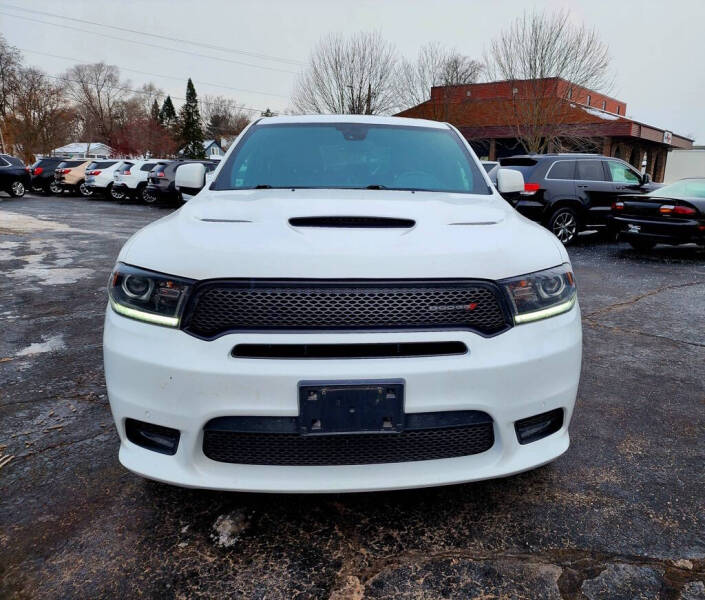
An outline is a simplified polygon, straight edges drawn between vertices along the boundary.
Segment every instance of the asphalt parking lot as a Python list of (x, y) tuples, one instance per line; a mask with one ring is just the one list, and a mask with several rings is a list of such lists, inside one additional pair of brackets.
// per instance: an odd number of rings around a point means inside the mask
[(582, 238), (570, 251), (578, 282), (584, 329), (583, 371), (569, 452), (545, 468), (505, 479), (443, 488), (386, 493), (325, 496), (278, 496), (191, 491), (149, 482), (127, 472), (117, 461), (118, 438), (111, 419), (102, 373), (101, 340), (107, 276), (124, 241), (134, 230), (168, 213), (168, 209), (96, 200), (26, 196), (22, 199), (0, 199), (0, 598), (194, 597), (291, 598), (424, 598), (705, 599), (705, 251), (660, 247), (646, 255), (594, 235)]

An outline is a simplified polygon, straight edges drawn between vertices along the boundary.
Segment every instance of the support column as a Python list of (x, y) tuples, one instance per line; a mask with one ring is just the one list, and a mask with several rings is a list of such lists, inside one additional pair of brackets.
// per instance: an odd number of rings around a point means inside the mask
[(668, 149), (664, 149), (657, 150), (657, 156), (656, 158), (654, 172), (652, 177), (654, 182), (662, 183), (665, 175), (665, 168), (668, 155)]
[(645, 173), (648, 173), (654, 179), (654, 166), (656, 155), (657, 150), (653, 148), (647, 148), (646, 151), (647, 156), (646, 161)]
[(612, 138), (610, 137), (604, 137), (603, 140), (602, 151), (602, 155), (607, 156), (612, 156)]
[(495, 161), (496, 159), (496, 139), (492, 137), (489, 141), (489, 145), (488, 158), (489, 161)]

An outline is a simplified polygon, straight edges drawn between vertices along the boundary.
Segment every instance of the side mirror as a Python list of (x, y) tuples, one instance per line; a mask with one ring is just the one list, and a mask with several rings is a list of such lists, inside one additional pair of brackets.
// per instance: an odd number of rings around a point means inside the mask
[(650, 175), (648, 173), (644, 173), (644, 174), (642, 177), (642, 185), (645, 185), (651, 183), (652, 180)]
[(497, 171), (497, 189), (501, 194), (510, 193), (523, 192), (525, 188), (524, 185), (524, 179), (522, 173), (513, 169), (499, 168)]
[(206, 170), (204, 165), (200, 163), (189, 163), (176, 168), (175, 187), (184, 193), (191, 195), (195, 195), (204, 187)]

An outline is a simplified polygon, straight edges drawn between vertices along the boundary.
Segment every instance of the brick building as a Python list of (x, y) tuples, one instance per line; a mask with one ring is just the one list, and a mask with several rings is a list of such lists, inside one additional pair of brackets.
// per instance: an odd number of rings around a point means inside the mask
[(656, 127), (639, 122), (626, 116), (627, 104), (621, 101), (558, 78), (533, 80), (508, 81), (433, 87), (428, 101), (401, 112), (398, 116), (424, 118), (446, 121), (456, 126), (470, 142), (478, 154), (491, 160), (525, 152), (525, 148), (517, 138), (517, 127), (528, 129), (533, 126), (537, 134), (551, 131), (548, 137), (560, 139), (560, 147), (550, 147), (548, 151), (571, 150), (596, 152), (626, 160), (640, 170), (645, 159), (647, 171), (656, 182), (663, 180), (668, 151), (674, 148), (692, 148), (693, 140)]

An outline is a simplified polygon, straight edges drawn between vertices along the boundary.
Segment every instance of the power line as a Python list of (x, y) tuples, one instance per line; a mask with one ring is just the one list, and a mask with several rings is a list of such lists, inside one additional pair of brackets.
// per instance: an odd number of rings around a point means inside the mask
[[(286, 95), (264, 92), (233, 87), (201, 81), (193, 81), (194, 84), (203, 85), (207, 85), (244, 93), (248, 93), (272, 96), (283, 98), (289, 98)], [(22, 51), (42, 55), (78, 63), (85, 63), (83, 59), (72, 58), (44, 52), (17, 47)], [(158, 77), (176, 80), (183, 82), (183, 78), (179, 77), (152, 73), (134, 69), (118, 66), (122, 70), (150, 76), (154, 77)]]
[[(37, 14), (43, 16), (49, 16), (61, 19), (127, 32), (152, 38), (157, 38), (169, 41), (174, 41), (173, 37), (158, 34), (151, 32), (146, 32), (114, 25), (108, 25), (93, 21), (46, 12), (34, 10), (10, 5), (6, 5), (2, 8), (9, 8), (15, 10)], [(302, 61), (274, 56), (250, 51), (234, 49), (180, 38), (179, 41), (193, 45), (224, 52), (230, 52), (261, 59), (285, 63), (292, 65), (303, 65)]]
[[(130, 92), (137, 94), (150, 95), (150, 92), (142, 90), (137, 90), (123, 86), (105, 86), (105, 89), (110, 90), (118, 90)], [(81, 81), (61, 76), (50, 75), (45, 73), (44, 76), (63, 82), (68, 82), (81, 84)], [(238, 106), (238, 109), (258, 113), (263, 111), (263, 109), (244, 106)], [(203, 100), (199, 100), (200, 103), (206, 105), (212, 105), (216, 103)], [(183, 97), (173, 96), (169, 95), (173, 99), (184, 101), (187, 99)]]
[(107, 34), (89, 31), (77, 27), (40, 20), (29, 17), (17, 15), (0, 11), (0, 14), (10, 17), (52, 26), (91, 34), (102, 38), (106, 38), (140, 45), (205, 58), (211, 60), (215, 60), (249, 67), (290, 74), (296, 74), (296, 72), (278, 68), (252, 64), (225, 58), (202, 54), (190, 51), (153, 44), (136, 40), (131, 40)]

